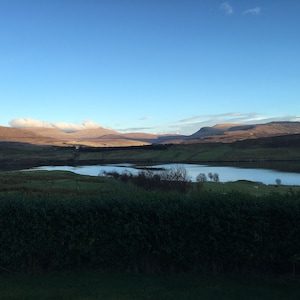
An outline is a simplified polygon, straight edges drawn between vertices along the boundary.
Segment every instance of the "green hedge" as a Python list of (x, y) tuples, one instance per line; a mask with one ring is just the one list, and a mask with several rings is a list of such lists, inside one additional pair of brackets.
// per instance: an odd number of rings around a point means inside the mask
[(210, 192), (191, 196), (179, 194), (142, 192), (137, 191), (135, 194), (109, 195), (100, 199), (95, 196), (88, 199), (78, 197), (49, 195), (39, 196), (13, 195), (0, 198), (0, 266), (11, 271), (29, 271), (74, 268), (82, 267), (113, 268), (151, 272), (177, 271), (226, 272), (291, 272), (293, 267), (293, 257), (300, 254), (300, 194), (281, 195), (275, 194), (257, 198), (237, 193), (223, 195)]

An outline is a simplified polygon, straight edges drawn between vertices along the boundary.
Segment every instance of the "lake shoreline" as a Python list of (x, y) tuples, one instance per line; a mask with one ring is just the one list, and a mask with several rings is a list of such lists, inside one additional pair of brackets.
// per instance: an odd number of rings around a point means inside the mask
[[(230, 166), (241, 165), (245, 168), (260, 168), (265, 169), (264, 165), (269, 164), (275, 165), (275, 168), (269, 168), (274, 170), (283, 171), (287, 170), (284, 166), (286, 164), (292, 164), (288, 169), (289, 172), (300, 173), (300, 160), (285, 160), (263, 159), (227, 160), (189, 160), (185, 161), (163, 160), (146, 160), (126, 159), (126, 163), (137, 165), (140, 164), (145, 165), (168, 164), (190, 164), (213, 165)], [(62, 166), (67, 165), (75, 167), (110, 164), (121, 164), (125, 161), (120, 159), (81, 160), (69, 160), (49, 160), (25, 162), (23, 161), (14, 161), (0, 160), (0, 171), (16, 171), (24, 169), (31, 168), (47, 166)]]
[[(49, 165), (58, 166), (64, 165), (81, 166), (85, 165), (106, 164), (117, 164), (124, 163), (124, 160), (117, 159), (113, 160), (96, 160), (82, 160), (78, 161), (74, 160), (47, 160), (35, 162), (15, 161), (0, 160), (0, 171), (7, 170), (16, 170), (28, 167), (36, 167)], [(126, 163), (137, 164), (174, 164), (178, 163), (195, 164), (225, 164), (229, 165), (236, 164), (247, 164), (274, 163), (299, 163), (300, 166), (300, 160), (269, 160), (265, 159), (261, 160), (224, 160), (190, 160), (186, 161), (162, 160), (150, 160), (152, 161), (136, 160), (134, 159), (130, 160), (126, 159)], [(300, 173), (300, 167), (299, 170)]]
[(208, 182), (211, 180), (211, 174), (217, 174), (220, 182), (232, 182), (240, 180), (250, 181), (255, 183), (270, 184), (276, 184), (277, 181), (284, 185), (295, 186), (300, 186), (300, 172), (293, 172), (279, 171), (266, 168), (243, 167), (239, 165), (229, 166), (218, 164), (197, 164), (175, 163), (164, 164), (160, 163), (156, 164), (134, 164), (124, 161), (121, 163), (86, 165), (50, 165), (24, 169), (22, 171), (38, 170), (49, 171), (69, 171), (81, 175), (94, 176), (98, 176), (102, 174), (113, 173), (121, 173), (128, 172), (134, 175), (144, 171), (158, 173), (173, 169), (182, 168), (186, 171), (188, 180), (196, 183), (198, 174), (205, 174)]

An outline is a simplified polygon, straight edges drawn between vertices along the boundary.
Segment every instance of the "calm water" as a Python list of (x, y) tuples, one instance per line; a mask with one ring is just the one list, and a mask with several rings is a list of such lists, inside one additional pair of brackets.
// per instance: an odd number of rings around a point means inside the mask
[(224, 182), (242, 180), (249, 180), (255, 182), (261, 182), (265, 184), (275, 184), (275, 179), (280, 179), (282, 184), (287, 185), (300, 185), (300, 173), (293, 173), (266, 169), (244, 168), (221, 166), (215, 166), (191, 164), (167, 164), (148, 166), (138, 166), (130, 164), (112, 164), (108, 165), (78, 166), (77, 167), (71, 166), (47, 166), (34, 168), (34, 170), (62, 170), (71, 171), (78, 174), (84, 175), (97, 176), (103, 172), (116, 171), (120, 173), (127, 171), (136, 174), (141, 171), (141, 168), (158, 168), (167, 169), (179, 167), (184, 167), (187, 171), (189, 176), (192, 181), (196, 181), (196, 177), (199, 173), (203, 173), (207, 176), (209, 172), (214, 173), (218, 173), (220, 182)]

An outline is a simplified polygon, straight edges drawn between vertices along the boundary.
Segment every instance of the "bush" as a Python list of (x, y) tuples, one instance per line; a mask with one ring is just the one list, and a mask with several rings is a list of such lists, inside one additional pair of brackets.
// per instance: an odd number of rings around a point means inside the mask
[(141, 187), (147, 190), (174, 191), (178, 191), (184, 193), (188, 191), (190, 180), (187, 173), (186, 169), (182, 167), (178, 167), (174, 168), (168, 169), (161, 172), (156, 172), (149, 169), (144, 171), (139, 172), (137, 175), (133, 175), (132, 173), (128, 172), (119, 173), (114, 171), (115, 172), (104, 172), (100, 175), (110, 176), (116, 179), (119, 179), (124, 182), (130, 182), (139, 187)]

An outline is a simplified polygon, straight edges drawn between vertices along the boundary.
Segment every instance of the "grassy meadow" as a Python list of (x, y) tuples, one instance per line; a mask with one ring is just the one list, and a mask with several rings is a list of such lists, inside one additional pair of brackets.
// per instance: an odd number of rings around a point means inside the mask
[(293, 140), (292, 138), (278, 137), (274, 138), (249, 140), (231, 143), (210, 143), (188, 144), (176, 144), (122, 147), (104, 147), (100, 148), (88, 147), (82, 147), (78, 149), (74, 147), (37, 146), (28, 144), (10, 143), (0, 145), (0, 167), (2, 170), (9, 169), (21, 169), (27, 166), (52, 165), (86, 165), (109, 163), (171, 163), (207, 163), (218, 162), (229, 163), (236, 162), (291, 161), (296, 162), (289, 166), (289, 171), (294, 171), (299, 172), (300, 168), (300, 154), (299, 150), (298, 139)]

